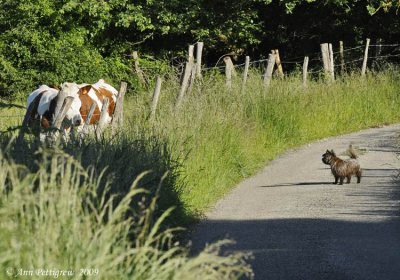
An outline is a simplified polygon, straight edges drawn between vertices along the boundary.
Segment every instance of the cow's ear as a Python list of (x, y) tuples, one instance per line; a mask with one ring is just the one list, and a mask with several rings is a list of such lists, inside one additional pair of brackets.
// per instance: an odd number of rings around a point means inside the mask
[(81, 95), (85, 95), (88, 94), (88, 88), (87, 87), (83, 87), (79, 90), (79, 94)]
[(61, 90), (61, 86), (58, 84), (50, 84), (49, 87), (57, 90)]

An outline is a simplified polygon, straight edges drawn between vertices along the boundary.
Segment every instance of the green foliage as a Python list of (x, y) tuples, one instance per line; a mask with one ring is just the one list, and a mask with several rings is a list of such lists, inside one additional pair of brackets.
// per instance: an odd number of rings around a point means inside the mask
[(370, 0), (368, 5), (367, 6), (368, 12), (372, 15), (376, 14), (378, 11), (382, 9), (383, 11), (387, 13), (388, 12), (392, 9), (395, 9), (397, 15), (399, 8), (400, 10), (400, 1), (396, 0)]
[[(1, 33), (0, 56), (0, 92), (2, 96), (8, 96), (20, 93), (26, 94), (41, 84), (56, 84), (65, 81), (88, 82), (95, 82), (100, 78), (104, 78), (113, 84), (118, 84), (122, 80), (130, 82), (132, 88), (136, 85), (136, 81), (132, 74), (129, 58), (124, 55), (128, 47), (119, 37), (126, 35), (117, 33), (127, 30), (131, 33), (137, 35), (130, 40), (141, 40), (147, 31), (152, 31), (156, 28), (145, 12), (152, 8), (146, 6), (150, 1), (145, 1), (144, 5), (134, 4), (123, 1), (100, 2), (91, 0), (83, 1), (58, 1), (42, 0), (33, 2), (29, 1), (2, 1), (0, 12), (0, 29)], [(112, 37), (108, 35), (115, 32)]]
[[(348, 44), (354, 44), (366, 36), (392, 41), (398, 36), (399, 17), (389, 11), (400, 6), (398, 1), (361, 0), (357, 1), (342, 0), (306, 1), (296, 0), (250, 0), (183, 1), (123, 0), (102, 1), (88, 0), (62, 0), (58, 1), (46, 0), (31, 1), (19, 0), (2, 0), (0, 4), (0, 96), (7, 97), (27, 94), (41, 84), (52, 84), (67, 81), (86, 82), (91, 83), (103, 77), (116, 86), (122, 80), (128, 81), (131, 90), (140, 87), (132, 69), (131, 52), (136, 49), (141, 52), (143, 62), (155, 68), (154, 73), (165, 72), (153, 59), (146, 60), (146, 56), (153, 57), (157, 60), (174, 57), (178, 53), (183, 56), (187, 44), (201, 40), (205, 42), (206, 61), (213, 63), (221, 54), (250, 55), (254, 57), (264, 56), (270, 49), (279, 46), (286, 57), (303, 55), (308, 52), (315, 52), (322, 41), (333, 41), (343, 40)], [(382, 9), (388, 13), (380, 13)]]

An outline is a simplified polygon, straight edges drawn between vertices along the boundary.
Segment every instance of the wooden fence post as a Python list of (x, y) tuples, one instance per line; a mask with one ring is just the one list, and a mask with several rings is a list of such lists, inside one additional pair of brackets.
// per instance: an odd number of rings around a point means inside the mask
[(93, 116), (95, 110), (97, 106), (97, 103), (95, 102), (93, 102), (91, 106), (88, 114), (84, 125), (82, 129), (82, 130), (79, 135), (79, 139), (82, 139), (85, 134), (86, 134), (90, 124), (91, 119)]
[(106, 122), (107, 113), (109, 105), (109, 101), (110, 101), (108, 97), (103, 98), (102, 107), (99, 120), (98, 122), (98, 126), (102, 129), (105, 126)]
[(178, 94), (177, 99), (175, 106), (178, 107), (179, 107), (182, 101), (186, 91), (187, 90), (191, 72), (192, 72), (192, 66), (190, 62), (186, 62), (185, 66), (184, 73), (182, 81), (180, 90)]
[(35, 97), (35, 98), (29, 105), (25, 114), (19, 134), (17, 139), (17, 143), (18, 145), (21, 144), (24, 138), (24, 135), (27, 128), (30, 120), (32, 116), (34, 108), (37, 106), (41, 97), (41, 95), (39, 95)]
[(64, 101), (67, 95), (66, 94), (63, 90), (60, 90), (58, 94), (58, 98), (56, 104), (54, 112), (53, 121), (58, 116), (64, 103)]
[(274, 54), (269, 54), (268, 62), (267, 67), (264, 74), (264, 86), (268, 88), (271, 82), (272, 75), (275, 63), (276, 57)]
[(322, 43), (324, 44), (320, 44), (322, 56), (323, 65), (324, 69), (325, 77), (331, 79), (332, 79), (332, 75), (334, 78), (334, 74), (332, 72), (331, 74), (332, 68), (331, 57), (331, 53), (330, 48), (328, 43)]
[(190, 92), (191, 92), (193, 83), (194, 83), (195, 74), (196, 68), (195, 70), (194, 55), (194, 45), (189, 45), (188, 50), (188, 57), (187, 61), (189, 62), (191, 71), (190, 74), (188, 85), (188, 89), (185, 91)]
[(132, 54), (132, 55), (134, 62), (135, 73), (138, 75), (139, 80), (142, 84), (146, 85), (146, 81), (143, 74), (143, 71), (140, 69), (139, 64), (138, 52), (136, 51), (135, 50)]
[(52, 125), (52, 128), (54, 128), (58, 130), (60, 130), (61, 126), (66, 114), (70, 107), (72, 103), (74, 98), (70, 96), (67, 96), (64, 100), (59, 112), (55, 117), (54, 121)]
[(105, 97), (103, 100), (101, 112), (98, 124), (95, 132), (97, 140), (98, 139), (100, 139), (100, 137), (106, 125), (106, 118), (108, 113), (109, 101), (108, 97)]
[(273, 50), (272, 51), (272, 55), (273, 53), (276, 57), (276, 60), (275, 61), (277, 66), (277, 70), (276, 70), (278, 74), (278, 77), (282, 78), (284, 77), (283, 68), (281, 62), (280, 56), (279, 54), (279, 50), (277, 49)]
[(226, 84), (228, 88), (231, 88), (232, 84), (232, 77), (235, 76), (236, 76), (236, 74), (233, 63), (230, 57), (229, 56), (225, 56), (223, 60), (224, 60), (225, 66)]
[(368, 52), (370, 41), (370, 40), (368, 37), (366, 40), (366, 45), (364, 53), (363, 63), (362, 65), (361, 76), (365, 76), (366, 72), (368, 56)]
[(203, 42), (199, 42), (197, 43), (196, 54), (196, 76), (197, 78), (201, 78), (202, 77), (201, 70), (202, 56), (202, 52), (204, 44)]
[(190, 63), (194, 63), (194, 45), (189, 45), (188, 50), (188, 62)]
[(342, 76), (345, 72), (345, 68), (344, 55), (344, 48), (343, 41), (339, 41), (339, 47), (340, 63), (341, 74)]
[(248, 76), (249, 67), (250, 63), (250, 57), (248, 56), (246, 56), (245, 61), (245, 66), (243, 75), (243, 79), (242, 84), (241, 93), (244, 93), (245, 89)]
[(382, 39), (380, 38), (378, 38), (376, 42), (376, 56), (378, 61), (380, 58), (381, 53), (382, 49)]
[(329, 71), (329, 48), (327, 43), (322, 43), (324, 44), (320, 44), (322, 57), (323, 66), (325, 74)]
[(308, 71), (308, 67), (309, 57), (307, 56), (304, 57), (303, 68), (303, 87), (307, 87), (307, 83)]
[(156, 111), (159, 98), (161, 89), (162, 79), (158, 76), (156, 80), (156, 83), (155, 88), (153, 93), (152, 102), (151, 106), (150, 119), (154, 119)]
[(55, 114), (53, 123), (51, 127), (54, 131), (50, 131), (50, 134), (46, 135), (46, 141), (51, 145), (53, 145), (57, 139), (59, 135), (59, 133), (61, 129), (62, 123), (68, 110), (69, 110), (72, 103), (74, 99), (74, 97), (70, 96), (68, 96), (64, 98), (64, 99), (60, 109), (57, 114)]
[(332, 81), (336, 80), (335, 79), (334, 70), (334, 60), (332, 44), (330, 42), (329, 45), (329, 49), (330, 65), (330, 72)]
[(191, 66), (190, 78), (189, 83), (188, 89), (187, 91), (189, 95), (192, 91), (193, 86), (195, 81), (196, 75), (197, 63), (192, 63)]
[(123, 123), (123, 102), (125, 94), (127, 90), (127, 83), (125, 82), (121, 82), (120, 88), (117, 96), (115, 108), (113, 113), (112, 122), (111, 120), (112, 128), (114, 129), (118, 127), (121, 127)]
[(382, 39), (380, 38), (379, 37), (376, 41), (375, 60), (373, 61), (373, 65), (376, 69), (376, 67), (380, 67), (380, 65), (379, 65), (382, 58), (381, 59), (382, 45)]

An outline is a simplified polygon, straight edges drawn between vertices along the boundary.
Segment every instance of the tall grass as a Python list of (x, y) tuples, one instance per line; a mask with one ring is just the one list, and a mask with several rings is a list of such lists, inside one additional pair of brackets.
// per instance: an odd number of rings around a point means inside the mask
[[(79, 158), (85, 167), (93, 165), (98, 172), (107, 166), (106, 177), (111, 176), (116, 179), (111, 188), (111, 193), (126, 193), (132, 180), (143, 171), (154, 170), (147, 183), (151, 191), (165, 172), (170, 171), (159, 202), (161, 206), (157, 209), (161, 213), (173, 205), (178, 206), (168, 222), (176, 225), (187, 224), (188, 218), (203, 213), (206, 209), (230, 190), (237, 182), (253, 174), (270, 160), (286, 150), (318, 139), (379, 125), (398, 122), (400, 118), (398, 111), (400, 96), (400, 77), (398, 69), (394, 68), (380, 73), (370, 72), (364, 79), (358, 74), (349, 74), (330, 83), (320, 79), (311, 80), (307, 88), (303, 88), (299, 75), (288, 76), (283, 80), (275, 79), (269, 88), (265, 90), (259, 71), (254, 71), (250, 74), (245, 92), (241, 92), (241, 81), (238, 77), (230, 89), (225, 86), (224, 76), (218, 73), (208, 73), (201, 81), (197, 81), (178, 109), (174, 105), (176, 96), (179, 90), (179, 81), (174, 74), (166, 78), (163, 84), (159, 106), (154, 120), (148, 120), (152, 90), (136, 92), (132, 91), (125, 101), (125, 127), (115, 139), (106, 138), (99, 141), (88, 142), (80, 148), (73, 146), (67, 149), (69, 153)], [(29, 144), (23, 153), (22, 161), (36, 150), (36, 145)], [(11, 156), (15, 158), (19, 152), (15, 149)], [(29, 163), (31, 159), (24, 161)]]
[[(231, 88), (226, 88), (223, 76), (217, 73), (206, 75), (202, 81), (197, 81), (178, 109), (174, 105), (180, 82), (171, 77), (164, 82), (158, 111), (154, 120), (148, 120), (152, 90), (136, 92), (126, 98), (124, 128), (112, 137), (106, 133), (102, 139), (88, 138), (79, 147), (74, 143), (65, 144), (62, 151), (44, 148), (33, 136), (27, 136), (25, 142), (17, 146), (12, 137), (13, 132), (0, 134), (0, 185), (4, 187), (0, 197), (0, 278), (18, 273), (17, 269), (54, 269), (75, 271), (73, 277), (81, 279), (80, 270), (88, 268), (101, 279), (233, 279), (251, 275), (251, 271), (245, 260), (245, 255), (239, 253), (221, 257), (218, 252), (225, 241), (210, 246), (194, 258), (188, 257), (188, 248), (176, 245), (177, 226), (187, 225), (242, 179), (253, 174), (270, 160), (286, 150), (320, 138), (346, 133), (361, 129), (400, 121), (398, 109), (400, 102), (400, 72), (395, 69), (379, 73), (370, 73), (365, 79), (353, 73), (330, 83), (320, 80), (312, 80), (305, 89), (296, 75), (274, 81), (268, 89), (264, 88), (260, 73), (255, 71), (250, 74), (246, 91), (242, 93), (240, 79), (235, 80)], [(0, 126), (3, 131), (11, 128), (3, 116), (11, 112), (7, 104), (1, 103)]]
[(161, 135), (176, 148), (171, 150), (172, 156), (188, 154), (182, 162), (181, 174), (178, 179), (181, 184), (180, 199), (190, 213), (202, 212), (229, 191), (231, 187), (242, 179), (253, 174), (269, 161), (287, 149), (318, 139), (379, 125), (398, 122), (400, 118), (398, 107), (400, 103), (400, 77), (396, 69), (385, 72), (371, 73), (364, 79), (358, 74), (350, 74), (330, 83), (320, 79), (310, 81), (308, 88), (303, 88), (299, 76), (290, 76), (282, 80), (274, 80), (270, 88), (264, 88), (260, 73), (251, 72), (245, 93), (241, 93), (241, 82), (239, 77), (229, 90), (225, 85), (224, 77), (218, 74), (206, 76), (203, 81), (194, 86), (192, 93), (188, 94), (179, 110), (173, 106), (179, 83), (169, 80), (164, 84), (156, 120), (152, 123), (146, 121), (150, 97), (150, 92), (145, 95), (139, 94), (128, 101), (131, 122), (126, 131), (133, 131), (139, 127), (147, 126), (157, 135)]
[(194, 257), (189, 257), (188, 249), (175, 243), (173, 236), (177, 229), (160, 230), (160, 226), (172, 210), (168, 210), (155, 219), (153, 215), (157, 204), (157, 195), (145, 206), (132, 208), (132, 202), (136, 196), (148, 193), (144, 188), (138, 188), (137, 184), (147, 176), (141, 174), (123, 197), (109, 196), (107, 190), (113, 184), (111, 179), (104, 191), (98, 192), (102, 180), (92, 168), (85, 169), (72, 157), (60, 151), (40, 150), (39, 155), (41, 159), (36, 172), (32, 172), (25, 167), (15, 164), (0, 154), (0, 184), (3, 188), (0, 197), (0, 279), (16, 278), (43, 279), (65, 278), (61, 273), (66, 273), (68, 279), (233, 279), (251, 275), (251, 270), (245, 262), (247, 256), (238, 252), (222, 257), (218, 255), (220, 248), (228, 241), (223, 241), (211, 245)]

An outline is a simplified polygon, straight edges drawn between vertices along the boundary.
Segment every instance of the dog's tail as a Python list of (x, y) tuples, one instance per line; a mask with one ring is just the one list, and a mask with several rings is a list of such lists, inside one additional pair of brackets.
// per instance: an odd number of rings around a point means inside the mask
[(350, 158), (355, 159), (359, 158), (358, 157), (358, 155), (357, 155), (355, 150), (354, 150), (352, 145), (350, 144), (348, 149), (347, 152), (349, 154)]

